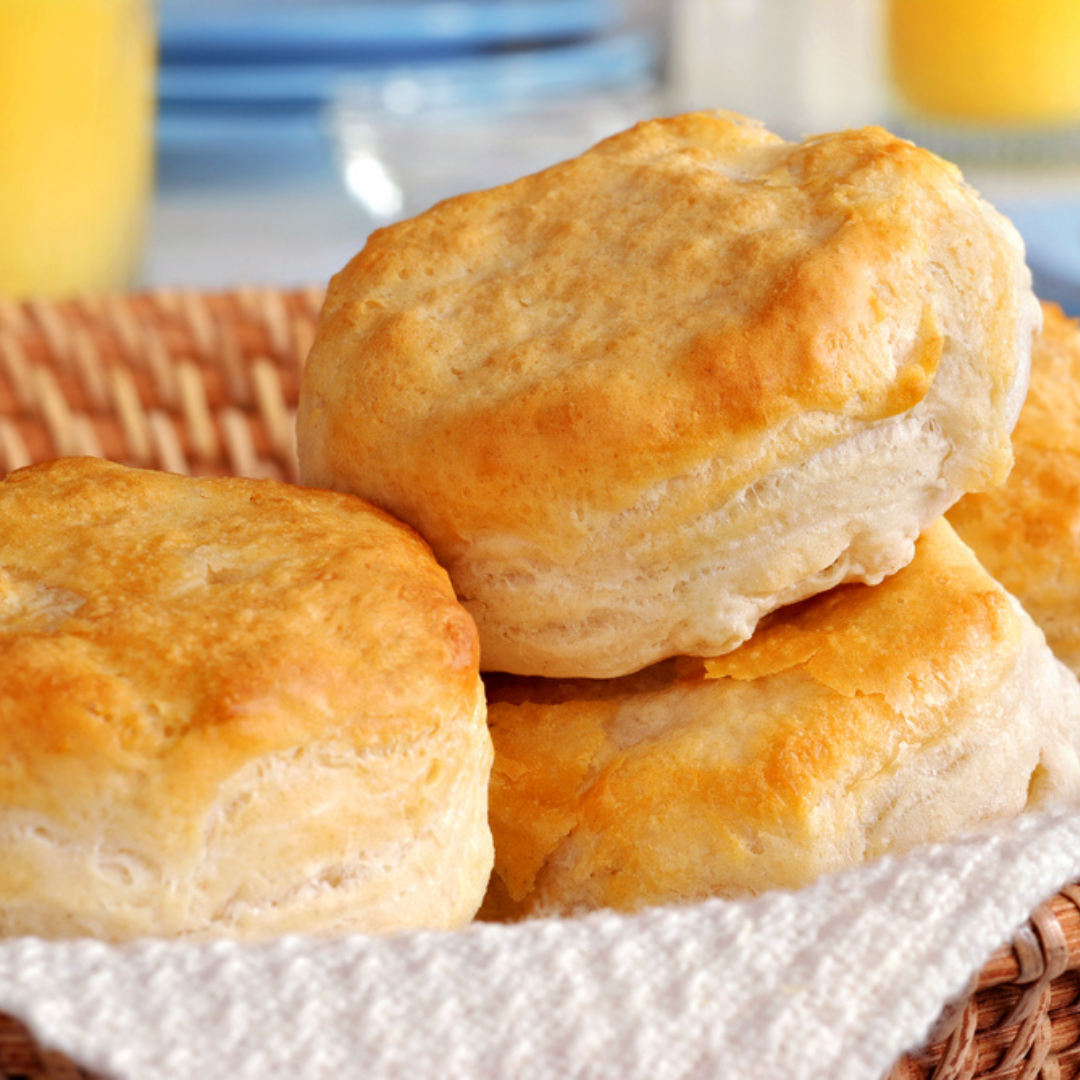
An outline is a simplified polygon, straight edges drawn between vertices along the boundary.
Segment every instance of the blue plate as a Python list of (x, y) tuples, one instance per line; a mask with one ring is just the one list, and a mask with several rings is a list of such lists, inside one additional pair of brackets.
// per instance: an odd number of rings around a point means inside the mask
[(316, 177), (334, 185), (338, 181), (331, 140), (316, 116), (308, 114), (259, 114), (222, 110), (216, 113), (175, 111), (160, 113), (157, 123), (157, 182), (162, 190), (230, 187), (257, 188), (277, 185), (286, 180)]
[(156, 130), (158, 144), (174, 151), (200, 146), (211, 148), (241, 145), (248, 147), (270, 143), (293, 146), (326, 141), (326, 134), (321, 129), (316, 118), (308, 114), (269, 114), (235, 113), (225, 110), (215, 113), (188, 113), (181, 111), (163, 112), (158, 116)]
[(394, 2), (318, 2), (309, 4), (264, 2), (228, 3), (221, 0), (159, 0), (159, 34), (162, 62), (166, 66), (176, 59), (191, 62), (243, 59), (272, 59), (287, 56), (346, 56), (356, 59), (445, 53), (601, 34), (617, 25), (623, 15), (619, 0), (398, 0)]
[(331, 99), (343, 84), (375, 89), (393, 79), (410, 79), (422, 86), (425, 80), (468, 86), (471, 100), (496, 99), (510, 92), (538, 96), (575, 93), (634, 82), (650, 76), (656, 60), (655, 47), (647, 36), (627, 34), (593, 42), (557, 46), (505, 55), (468, 56), (405, 66), (393, 63), (361, 66), (333, 62), (209, 67), (172, 65), (161, 68), (158, 85), (159, 101), (164, 110), (176, 105), (212, 107), (227, 105), (314, 107)]

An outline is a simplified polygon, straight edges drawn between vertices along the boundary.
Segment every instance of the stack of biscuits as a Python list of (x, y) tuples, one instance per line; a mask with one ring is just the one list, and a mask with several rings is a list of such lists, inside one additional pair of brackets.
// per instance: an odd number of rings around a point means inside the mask
[(495, 757), (489, 801), (496, 861), (481, 916), (506, 919), (759, 893), (1040, 807), (1080, 801), (1080, 690), (1019, 603), (988, 573), (943, 517), (964, 495), (998, 488), (1012, 467), (1011, 435), (1027, 391), (1032, 343), (1041, 321), (1018, 235), (945, 161), (875, 128), (788, 143), (741, 117), (710, 112), (644, 123), (536, 176), (446, 202), (376, 235), (331, 285), (303, 384), (297, 432), (304, 483), (358, 494), (415, 528), (428, 541), (478, 628)]
[[(1016, 558), (1018, 538), (1039, 542), (1063, 474), (1044, 454), (1075, 455), (1071, 425), (1054, 416), (1059, 390), (1034, 392), (1018, 473), (1027, 494), (1003, 496), (1041, 313), (1016, 232), (943, 161), (876, 128), (786, 142), (740, 116), (706, 112), (644, 123), (534, 177), (453, 199), (376, 234), (331, 284), (301, 386), (297, 441), (304, 485), (177, 477), (76, 458), (17, 471), (0, 485), (0, 934), (195, 937), (453, 928), (474, 918), (503, 919), (757, 894), (1038, 808), (1080, 803), (1080, 685), (999, 578), (1017, 590), (1075, 663), (1072, 580), (1059, 550), (1077, 542), (1075, 499), (1045, 557)], [(1049, 308), (1041, 348), (1080, 387), (1080, 331)]]

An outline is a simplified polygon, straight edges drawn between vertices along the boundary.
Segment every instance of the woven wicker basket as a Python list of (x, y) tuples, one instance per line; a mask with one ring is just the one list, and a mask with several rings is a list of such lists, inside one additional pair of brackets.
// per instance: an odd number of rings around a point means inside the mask
[[(182, 473), (296, 479), (294, 418), (303, 361), (310, 344), (322, 296), (321, 290), (283, 291), (243, 289), (219, 294), (164, 292), (59, 303), (0, 304), (0, 474), (33, 462), (74, 454), (103, 456), (124, 463)], [(945, 1011), (929, 1044), (899, 1060), (887, 1080), (969, 1080), (975, 1078), (1067, 1080), (1080, 1075), (1080, 887), (1071, 885), (1038, 909), (1011, 944), (1002, 946), (973, 980), (967, 994)], [(0, 1014), (0, 1080), (79, 1080), (93, 1075), (39, 1045), (16, 1019)]]
[(294, 414), (303, 359), (310, 344), (322, 296), (321, 290), (287, 292), (246, 289), (219, 295), (167, 292), (62, 303), (0, 304), (0, 473), (51, 457), (86, 454), (174, 472), (295, 479)]

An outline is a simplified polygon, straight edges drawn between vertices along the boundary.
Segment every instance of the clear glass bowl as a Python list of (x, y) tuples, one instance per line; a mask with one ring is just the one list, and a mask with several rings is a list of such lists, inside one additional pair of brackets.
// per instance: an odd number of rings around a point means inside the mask
[(648, 36), (630, 34), (558, 49), (474, 58), (466, 63), (429, 67), (401, 68), (372, 79), (343, 81), (326, 113), (340, 172), (348, 192), (377, 225), (415, 214), (446, 197), (506, 182), (582, 152), (595, 142), (659, 111), (658, 50)]

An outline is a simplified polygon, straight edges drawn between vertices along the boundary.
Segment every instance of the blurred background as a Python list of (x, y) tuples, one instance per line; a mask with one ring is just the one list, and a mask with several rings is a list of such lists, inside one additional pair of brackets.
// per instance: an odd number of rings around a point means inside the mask
[(555, 162), (644, 117), (698, 108), (728, 108), (756, 116), (786, 137), (879, 122), (955, 159), (974, 186), (1012, 217), (1024, 235), (1041, 294), (1080, 314), (1080, 0), (156, 0), (0, 0), (0, 296), (166, 286), (217, 289), (243, 284), (289, 286), (325, 283), (380, 225), (420, 211), (441, 197), (504, 181)]

